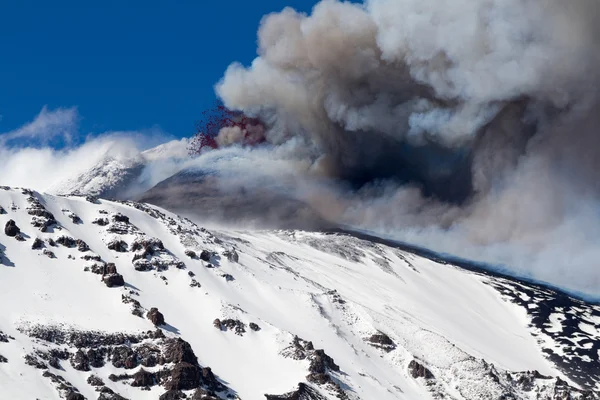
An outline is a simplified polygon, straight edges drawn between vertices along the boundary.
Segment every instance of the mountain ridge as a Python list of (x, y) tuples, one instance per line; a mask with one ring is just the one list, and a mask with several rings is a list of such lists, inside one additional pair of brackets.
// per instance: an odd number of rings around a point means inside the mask
[(8, 342), (0, 343), (0, 354), (8, 361), (0, 364), (0, 386), (15, 398), (23, 398), (23, 390), (39, 398), (176, 398), (289, 398), (408, 399), (423, 398), (490, 399), (499, 397), (519, 399), (598, 398), (597, 359), (590, 356), (596, 349), (600, 318), (600, 307), (574, 300), (570, 306), (553, 304), (553, 293), (507, 279), (477, 274), (451, 265), (439, 263), (399, 249), (345, 235), (297, 231), (210, 231), (158, 207), (132, 202), (112, 202), (93, 198), (52, 196), (21, 189), (0, 189), (0, 224), (19, 228), (15, 236), (1, 235), (0, 297), (3, 304), (16, 304), (0, 316), (0, 329)]

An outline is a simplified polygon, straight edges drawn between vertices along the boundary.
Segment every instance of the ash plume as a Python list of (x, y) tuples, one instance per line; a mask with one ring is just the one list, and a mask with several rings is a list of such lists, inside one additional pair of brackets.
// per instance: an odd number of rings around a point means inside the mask
[[(453, 0), (445, 2), (430, 0), (370, 0), (362, 4), (322, 0), (308, 16), (289, 8), (264, 17), (258, 31), (258, 56), (248, 68), (234, 62), (215, 89), (226, 106), (265, 122), (264, 142), (259, 150), (235, 145), (239, 132), (222, 132), (219, 144), (232, 145), (248, 159), (262, 157), (260, 173), (248, 168), (236, 175), (235, 181), (252, 182), (252, 176), (260, 174), (288, 183), (284, 190), (308, 204), (330, 221), (491, 264), (517, 274), (600, 299), (600, 273), (595, 265), (600, 255), (595, 242), (600, 233), (600, 168), (598, 138), (599, 28), (599, 2), (595, 0), (505, 0)], [(282, 157), (294, 168), (294, 179), (264, 167), (272, 157), (280, 164)]]

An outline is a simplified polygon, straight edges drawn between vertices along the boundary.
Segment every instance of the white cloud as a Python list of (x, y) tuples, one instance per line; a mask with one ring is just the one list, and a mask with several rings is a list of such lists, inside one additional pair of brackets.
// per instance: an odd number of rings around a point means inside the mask
[(51, 139), (58, 138), (64, 139), (65, 143), (71, 143), (75, 132), (77, 131), (78, 113), (76, 107), (66, 108), (58, 108), (50, 111), (45, 105), (37, 116), (31, 121), (14, 130), (0, 134), (0, 145), (5, 146), (19, 140), (36, 140), (41, 144), (45, 144), (49, 143)]

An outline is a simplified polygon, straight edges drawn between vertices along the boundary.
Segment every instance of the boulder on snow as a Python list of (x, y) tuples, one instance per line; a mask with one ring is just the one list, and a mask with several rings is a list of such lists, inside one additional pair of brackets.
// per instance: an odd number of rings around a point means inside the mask
[(42, 248), (44, 247), (44, 243), (42, 239), (38, 238), (36, 238), (33, 243), (31, 247), (33, 250), (37, 250)]
[(128, 251), (128, 245), (125, 241), (121, 240), (114, 240), (110, 242), (107, 244), (108, 249), (118, 252), (123, 253)]
[(164, 325), (165, 323), (164, 317), (162, 313), (160, 313), (158, 309), (154, 307), (150, 309), (150, 310), (147, 314), (147, 318), (156, 326)]
[(194, 251), (190, 250), (186, 250), (185, 253), (185, 255), (193, 259), (197, 258), (197, 254)]
[(107, 287), (113, 287), (124, 286), (124, 279), (122, 275), (120, 274), (110, 274), (105, 276), (104, 276), (103, 280)]
[(6, 223), (5, 228), (5, 234), (10, 237), (14, 237), (18, 234), (20, 233), (20, 228), (16, 225), (15, 221), (11, 219)]
[(203, 250), (200, 255), (200, 259), (206, 262), (209, 262), (211, 258), (212, 254), (209, 252), (205, 250)]

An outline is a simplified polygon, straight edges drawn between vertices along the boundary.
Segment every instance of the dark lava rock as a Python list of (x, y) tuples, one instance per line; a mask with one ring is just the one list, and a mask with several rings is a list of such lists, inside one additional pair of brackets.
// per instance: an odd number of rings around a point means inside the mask
[(128, 245), (125, 241), (121, 240), (114, 240), (110, 242), (107, 244), (108, 249), (118, 252), (123, 253), (128, 251)]
[(19, 233), (15, 235), (15, 239), (18, 241), (22, 241), (21, 242), (26, 240), (24, 236), (20, 233)]
[(98, 218), (94, 220), (93, 219), (92, 224), (96, 224), (100, 226), (105, 226), (109, 224), (109, 220), (106, 218)]
[(178, 390), (169, 390), (163, 394), (159, 397), (159, 400), (174, 400), (187, 399), (186, 395), (182, 392)]
[(235, 278), (230, 274), (222, 274), (221, 276), (227, 281), (229, 282), (235, 280)]
[(160, 350), (158, 347), (151, 344), (143, 344), (136, 348), (137, 355), (141, 365), (145, 367), (150, 367), (148, 368), (155, 367), (159, 362), (160, 354)]
[(259, 331), (261, 330), (260, 326), (253, 322), (252, 322), (248, 324), (250, 325), (249, 326), (251, 330), (255, 331)]
[(127, 346), (119, 346), (112, 349), (111, 357), (111, 361), (114, 367), (119, 368), (133, 369), (138, 366), (137, 356), (135, 352), (131, 348)]
[(209, 391), (203, 388), (198, 388), (194, 393), (192, 397), (192, 400), (219, 400), (220, 398), (216, 396), (216, 395), (213, 391)]
[(188, 271), (188, 276), (193, 277), (195, 276), (195, 273), (192, 271)]
[(129, 217), (126, 216), (121, 214), (116, 214), (111, 218), (116, 222), (128, 223), (130, 222)]
[(86, 195), (85, 200), (93, 204), (97, 204), (98, 202), (98, 198), (96, 196), (92, 195)]
[(20, 233), (20, 228), (16, 225), (15, 221), (11, 219), (6, 223), (5, 228), (5, 234), (10, 237), (14, 237), (18, 234)]
[(104, 384), (103, 380), (99, 377), (95, 375), (92, 375), (88, 377), (87, 382), (89, 384), (92, 386), (104, 386)]
[(192, 364), (197, 364), (197, 358), (191, 347), (189, 343), (180, 338), (175, 339), (169, 339), (167, 342), (163, 352), (165, 362), (170, 363), (177, 363), (184, 362)]
[(43, 254), (50, 258), (56, 258), (55, 253), (47, 249), (44, 249)]
[(35, 368), (40, 369), (47, 369), (47, 365), (41, 360), (39, 358), (32, 354), (28, 354), (24, 356), (25, 364), (26, 364)]
[(367, 339), (367, 342), (372, 346), (383, 350), (389, 352), (396, 348), (395, 344), (390, 337), (385, 334), (381, 332), (378, 332)]
[(235, 249), (233, 249), (223, 253), (226, 258), (231, 262), (233, 262), (237, 263), (239, 260), (239, 256)]
[(85, 353), (80, 349), (72, 356), (71, 360), (71, 364), (74, 369), (81, 371), (90, 371), (90, 367), (89, 358), (88, 358), (86, 353)]
[(147, 387), (155, 385), (155, 378), (153, 373), (147, 371), (142, 368), (137, 372), (133, 376), (133, 381), (130, 386), (137, 387)]
[(197, 388), (202, 383), (202, 374), (199, 367), (196, 365), (185, 362), (177, 363), (171, 372), (170, 378), (164, 385), (166, 390), (189, 390)]
[(8, 359), (0, 354), (0, 363), (7, 363), (8, 361)]
[(1, 206), (0, 207), (0, 215), (5, 214), (7, 214), (6, 210)]
[(162, 313), (160, 313), (158, 309), (153, 307), (150, 310), (147, 314), (147, 318), (156, 326), (164, 325), (165, 323), (164, 317)]
[(197, 288), (201, 287), (201, 285), (197, 280), (193, 279), (192, 280), (189, 286), (192, 287), (199, 287)]
[(212, 324), (218, 329), (225, 331), (230, 330), (235, 331), (235, 333), (241, 336), (246, 332), (244, 323), (238, 320), (231, 319), (227, 319), (223, 320), (215, 319)]
[(37, 250), (43, 248), (44, 246), (44, 242), (40, 238), (36, 238), (33, 243), (31, 247), (33, 250)]
[(67, 400), (86, 400), (86, 398), (80, 393), (74, 391), (70, 391), (65, 398)]
[(86, 252), (89, 251), (89, 246), (83, 240), (77, 239), (76, 242), (77, 248), (78, 246), (78, 251), (82, 252)]
[(209, 262), (211, 258), (212, 254), (209, 252), (205, 250), (204, 250), (201, 252), (200, 259), (206, 262)]
[(56, 243), (60, 244), (65, 247), (71, 248), (76, 246), (77, 242), (73, 238), (66, 236), (60, 236), (56, 241)]
[(186, 250), (185, 253), (185, 255), (193, 259), (194, 259), (198, 256), (197, 255), (194, 251), (190, 250)]
[(116, 265), (113, 263), (107, 263), (106, 265), (106, 269), (105, 274), (115, 274), (119, 273), (117, 271)]
[(321, 395), (313, 389), (304, 383), (299, 383), (297, 391), (290, 392), (282, 395), (265, 395), (267, 400), (326, 400), (326, 398)]
[(103, 280), (107, 287), (115, 287), (124, 286), (124, 279), (122, 275), (120, 274), (112, 274), (104, 276)]
[(70, 217), (73, 223), (76, 224), (81, 224), (83, 222), (80, 217), (75, 214), (71, 214)]
[(102, 261), (101, 257), (97, 255), (84, 255), (80, 257), (80, 258), (86, 261)]
[(410, 373), (413, 378), (421, 378), (430, 379), (434, 378), (434, 375), (424, 366), (413, 359), (409, 364), (408, 367)]
[(212, 371), (210, 367), (202, 368), (202, 380), (205, 387), (212, 391), (221, 391), (225, 389), (224, 385), (219, 382)]
[(103, 387), (105, 388), (102, 388), (100, 396), (99, 395), (98, 400), (129, 400), (115, 393), (110, 389), (107, 387)]

